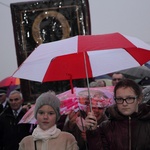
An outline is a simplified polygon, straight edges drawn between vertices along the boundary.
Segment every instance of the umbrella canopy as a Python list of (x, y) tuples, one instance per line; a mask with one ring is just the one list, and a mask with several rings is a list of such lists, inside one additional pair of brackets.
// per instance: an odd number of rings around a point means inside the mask
[(119, 33), (111, 33), (113, 34), (91, 35), (84, 35), (86, 36), (81, 35), (62, 40), (57, 41), (44, 44), (42, 44), (35, 49), (30, 55), (15, 72), (12, 76), (29, 80), (43, 82), (52, 81), (56, 81), (72, 79), (77, 79), (89, 77), (94, 77), (129, 68), (139, 66), (150, 60), (150, 46), (142, 41), (134, 37), (126, 36)]
[(150, 77), (150, 69), (148, 67), (144, 66), (138, 66), (140, 67), (136, 67), (124, 70), (120, 71), (120, 73), (125, 74), (123, 75), (131, 77), (136, 78), (140, 78), (141, 79), (145, 77)]
[(84, 109), (85, 107), (86, 106), (90, 104), (89, 99), (89, 95), (90, 95), (92, 102), (92, 106), (95, 105), (99, 106), (100, 107), (106, 107), (111, 105), (114, 104), (113, 95), (113, 91), (114, 87), (113, 86), (109, 86), (107, 87), (103, 87), (85, 88), (74, 88), (74, 93), (71, 92), (71, 90), (69, 90), (60, 94), (57, 95), (61, 102), (61, 114), (67, 114), (72, 110), (78, 111), (80, 109)]
[(142, 90), (143, 96), (143, 101), (141, 102), (146, 103), (150, 100), (150, 86), (147, 87)]
[(11, 77), (7, 77), (0, 81), (0, 87), (7, 87), (20, 85), (20, 80), (21, 79), (17, 78), (10, 76)]
[[(88, 88), (76, 88), (78, 87), (74, 88), (74, 93), (72, 94), (71, 90), (69, 90), (60, 94), (56, 95), (60, 100), (60, 111), (61, 115), (66, 114), (73, 110), (76, 112), (79, 110), (82, 110), (86, 111), (86, 107), (87, 107), (89, 103), (88, 100), (89, 100), (88, 95)], [(114, 104), (113, 93), (114, 86), (109, 86), (107, 87), (89, 88), (90, 95), (92, 100), (92, 106), (95, 107), (107, 107), (113, 104)], [(36, 124), (36, 120), (34, 117), (34, 109), (35, 105), (33, 105), (27, 112), (20, 121), (19, 123), (27, 123)]]

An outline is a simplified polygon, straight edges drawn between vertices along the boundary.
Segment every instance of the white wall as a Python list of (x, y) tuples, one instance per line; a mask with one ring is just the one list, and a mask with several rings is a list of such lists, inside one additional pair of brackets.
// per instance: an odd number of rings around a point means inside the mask
[(125, 34), (135, 36), (145, 41), (150, 43), (150, 6), (150, 0), (89, 0), (90, 4), (91, 13), (92, 31), (94, 34), (101, 33), (113, 32), (117, 31)]
[[(135, 36), (145, 41), (145, 42), (150, 43), (150, 0), (89, 0), (90, 7), (91, 19), (92, 33), (95, 34), (100, 34), (114, 32), (120, 32), (124, 34)], [(14, 43), (13, 32), (11, 16), (10, 7), (10, 3), (25, 1), (27, 0), (0, 0), (0, 34), (0, 71), (1, 69), (0, 76), (0, 80), (8, 76), (11, 76), (16, 69), (17, 69), (17, 65), (15, 48)]]

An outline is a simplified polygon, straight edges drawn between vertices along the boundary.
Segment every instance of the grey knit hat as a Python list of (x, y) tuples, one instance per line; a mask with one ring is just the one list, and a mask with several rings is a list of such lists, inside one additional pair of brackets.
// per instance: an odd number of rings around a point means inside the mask
[(56, 113), (56, 120), (58, 121), (60, 117), (60, 101), (55, 95), (50, 93), (51, 92), (47, 92), (42, 94), (36, 99), (35, 107), (34, 112), (35, 119), (36, 117), (37, 119), (37, 113), (39, 109), (40, 108), (44, 105), (49, 105), (53, 108)]

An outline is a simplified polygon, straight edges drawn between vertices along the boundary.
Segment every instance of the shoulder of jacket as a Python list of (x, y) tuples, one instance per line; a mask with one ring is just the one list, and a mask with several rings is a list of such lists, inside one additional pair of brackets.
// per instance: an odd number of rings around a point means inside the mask
[(99, 126), (101, 128), (107, 128), (107, 125), (108, 127), (111, 123), (111, 121), (112, 120), (108, 119), (102, 122), (101, 123)]
[(61, 131), (60, 135), (63, 136), (70, 138), (74, 138), (74, 137), (71, 133), (63, 131)]
[(24, 141), (32, 141), (33, 140), (33, 136), (31, 135), (27, 136), (26, 136), (22, 139), (22, 143)]

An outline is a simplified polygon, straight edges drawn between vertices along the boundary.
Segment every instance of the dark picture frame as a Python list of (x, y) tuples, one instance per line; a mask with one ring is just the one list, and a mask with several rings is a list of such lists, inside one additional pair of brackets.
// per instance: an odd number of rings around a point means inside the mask
[[(24, 2), (18, 3), (12, 3), (10, 4), (12, 19), (14, 34), (15, 43), (17, 59), (18, 66), (20, 66), (23, 61), (29, 56), (36, 47), (43, 43), (55, 41), (63, 39), (77, 35), (86, 35), (91, 34), (91, 27), (90, 20), (89, 5), (88, 0), (82, 0), (78, 1), (70, 0), (43, 0), (41, 1)], [(65, 81), (53, 82), (42, 83), (31, 81), (21, 79), (21, 90), (26, 101), (33, 100), (41, 93), (49, 90), (53, 90), (58, 93), (62, 92), (70, 88), (69, 81)], [(74, 86), (84, 86), (84, 80), (77, 80), (72, 82), (74, 82)]]

